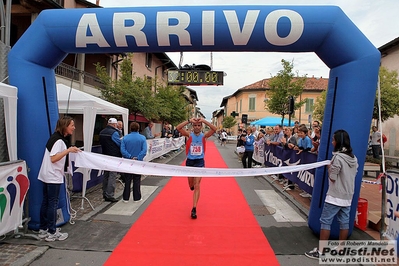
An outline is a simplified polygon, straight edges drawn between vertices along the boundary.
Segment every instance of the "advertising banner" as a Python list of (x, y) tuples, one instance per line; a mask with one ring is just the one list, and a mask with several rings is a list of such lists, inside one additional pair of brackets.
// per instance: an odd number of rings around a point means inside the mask
[[(296, 150), (286, 149), (281, 148), (283, 147), (272, 145), (264, 145), (265, 165), (268, 167), (295, 166), (303, 164), (308, 164), (313, 163), (317, 161), (317, 155), (313, 153), (309, 152), (301, 152), (299, 155)], [(299, 188), (305, 191), (310, 194), (312, 194), (314, 183), (315, 169), (308, 169), (306, 170), (301, 170), (298, 172), (291, 172), (282, 174), (284, 177), (297, 184)]]
[(29, 188), (29, 180), (27, 176), (27, 169), (25, 161), (17, 161), (13, 162), (9, 162), (0, 164), (0, 236), (14, 230), (20, 225), (22, 224), (22, 218), (23, 214), (24, 202), (26, 196)]
[(386, 236), (390, 239), (396, 240), (398, 238), (399, 226), (399, 218), (394, 215), (394, 211), (395, 212), (399, 211), (399, 172), (395, 171), (389, 170), (386, 180), (386, 196), (387, 200), (386, 205), (386, 218), (388, 219), (388, 223), (386, 231)]

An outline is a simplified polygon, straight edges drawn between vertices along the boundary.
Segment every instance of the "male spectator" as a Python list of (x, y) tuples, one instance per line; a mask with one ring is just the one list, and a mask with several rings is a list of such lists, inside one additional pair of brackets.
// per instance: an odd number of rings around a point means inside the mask
[(373, 157), (377, 159), (380, 159), (381, 145), (380, 143), (381, 139), (381, 134), (378, 130), (377, 126), (372, 126), (372, 133), (370, 137), (371, 141), (370, 146), (371, 144), (373, 155)]
[(227, 134), (224, 128), (221, 133), (221, 146), (226, 146), (227, 138)]
[[(192, 118), (187, 121), (181, 123), (176, 127), (183, 137), (184, 135), (187, 139), (186, 156), (187, 154), (186, 166), (193, 167), (205, 167), (205, 163), (204, 159), (205, 153), (206, 140), (210, 137), (215, 133), (217, 129), (214, 125), (202, 118)], [(194, 191), (193, 196), (193, 207), (191, 211), (191, 218), (196, 220), (197, 216), (196, 208), (200, 195), (200, 187), (201, 177), (188, 177), (188, 183), (190, 190)], [(207, 125), (211, 129), (204, 134), (202, 131), (203, 124)], [(182, 129), (186, 126), (191, 123), (193, 128), (192, 132), (184, 129)]]
[(171, 125), (169, 125), (166, 123), (165, 123), (162, 130), (161, 131), (161, 136), (159, 137), (164, 138), (169, 138), (173, 136), (170, 126)]
[(157, 134), (153, 135), (152, 130), (154, 123), (151, 121), (150, 121), (147, 127), (144, 129), (143, 134), (146, 138), (147, 139), (152, 139), (160, 135), (161, 134)]
[[(284, 134), (283, 129), (281, 125), (277, 125), (275, 126), (274, 127), (274, 135), (268, 140), (266, 142), (267, 145), (271, 145), (280, 146), (283, 138), (284, 138)], [(278, 177), (279, 182), (282, 184), (283, 184), (284, 180), (284, 178), (282, 174), (279, 174)]]
[(176, 127), (173, 131), (173, 138), (178, 138), (182, 135), (180, 133), (177, 129)]
[(267, 140), (267, 145), (274, 145), (279, 146), (281, 143), (283, 136), (284, 138), (284, 133), (282, 129), (283, 129), (281, 125), (276, 125), (274, 128), (274, 135), (272, 139), (268, 141)]
[(123, 122), (120, 120), (118, 120), (117, 123), (117, 128), (119, 131), (121, 139), (124, 135), (123, 128)]
[[(297, 144), (297, 139), (292, 135), (293, 131), (293, 129), (289, 127), (287, 127), (284, 129), (285, 135), (283, 139), (282, 137), (282, 141), (281, 144), (284, 149), (293, 149)], [(287, 182), (285, 186), (282, 188), (285, 190), (293, 190), (295, 187), (294, 183), (290, 180), (287, 180)]]
[[(106, 155), (117, 157), (122, 157), (120, 150), (121, 139), (119, 134), (119, 130), (117, 128), (117, 120), (114, 118), (110, 118), (108, 121), (108, 125), (99, 133), (101, 148), (102, 146), (102, 153)], [(102, 186), (103, 194), (104, 201), (115, 202), (119, 201), (114, 197), (116, 179), (117, 177), (117, 172), (109, 171), (104, 171), (103, 182)]]
[(312, 147), (312, 142), (309, 136), (308, 135), (308, 130), (306, 126), (305, 125), (301, 125), (298, 130), (298, 135), (297, 146), (293, 147), (295, 148), (293, 149), (298, 151), (297, 154), (298, 154), (304, 151), (311, 151)]
[(320, 127), (320, 122), (316, 120), (314, 122), (313, 120), (312, 127), (312, 131), (310, 137), (312, 139), (314, 138), (316, 133), (315, 134), (314, 128), (319, 127)]
[[(298, 129), (298, 133), (297, 146), (296, 145), (293, 149), (298, 151), (298, 154), (304, 151), (307, 152), (311, 151), (313, 147), (312, 142), (312, 141), (308, 135), (308, 130), (306, 126), (307, 125), (301, 124)], [(305, 191), (301, 193), (300, 192), (300, 196), (306, 198), (312, 197), (311, 196), (311, 194), (310, 194)]]
[(256, 127), (256, 126), (252, 126), (252, 133), (256, 140), (258, 137), (259, 132)]
[[(121, 144), (121, 152), (124, 158), (135, 160), (143, 161), (147, 151), (147, 143), (145, 137), (139, 134), (139, 124), (136, 122), (132, 122), (130, 125), (130, 133), (123, 138)], [(142, 200), (140, 185), (141, 187), (141, 175), (129, 173), (125, 173), (124, 176), (125, 180), (125, 184), (123, 194), (123, 202), (128, 203), (130, 196), (130, 188), (131, 182), (133, 179), (133, 198), (134, 202), (138, 202)]]
[(311, 152), (318, 153), (319, 145), (320, 145), (321, 131), (321, 126), (319, 125), (314, 127), (313, 126), (314, 137), (310, 140), (312, 140), (312, 144), (313, 146)]
[[(241, 138), (243, 134), (245, 134), (244, 137), (246, 137), (246, 133), (245, 129), (244, 131), (240, 128), (239, 130), (238, 128), (237, 141), (237, 149), (238, 147), (242, 147), (241, 150), (242, 148), (245, 152), (244, 142)], [(238, 159), (239, 157), (239, 162), (243, 163), (242, 162), (242, 160), (243, 152), (237, 151)]]

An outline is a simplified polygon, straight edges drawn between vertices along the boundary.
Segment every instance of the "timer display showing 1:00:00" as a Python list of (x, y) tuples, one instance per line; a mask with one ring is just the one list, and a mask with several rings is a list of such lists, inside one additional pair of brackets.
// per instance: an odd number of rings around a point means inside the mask
[(169, 83), (178, 84), (206, 84), (223, 85), (223, 72), (219, 71), (214, 71), (192, 70), (178, 70), (176, 71), (168, 71), (168, 81)]

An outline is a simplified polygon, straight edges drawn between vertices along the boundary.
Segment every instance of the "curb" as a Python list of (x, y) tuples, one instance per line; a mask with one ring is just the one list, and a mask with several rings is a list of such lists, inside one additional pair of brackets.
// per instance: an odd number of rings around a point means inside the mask
[(38, 247), (34, 250), (26, 254), (25, 255), (14, 262), (9, 265), (11, 266), (27, 266), (29, 265), (39, 257), (43, 255), (49, 248), (48, 246), (42, 246)]
[(270, 180), (270, 176), (263, 175), (262, 177), (272, 186), (273, 186), (274, 190), (287, 199), (294, 205), (297, 207), (300, 212), (308, 218), (309, 214), (309, 210), (306, 208), (296, 200), (293, 196), (288, 193), (285, 193), (280, 186)]

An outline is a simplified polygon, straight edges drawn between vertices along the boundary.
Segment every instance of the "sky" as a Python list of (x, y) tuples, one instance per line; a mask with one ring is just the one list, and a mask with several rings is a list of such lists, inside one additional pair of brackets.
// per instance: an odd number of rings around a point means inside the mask
[[(183, 52), (182, 65), (202, 64), (211, 65), (215, 71), (225, 71), (224, 86), (189, 86), (196, 91), (199, 99), (197, 105), (205, 116), (207, 120), (211, 120), (213, 111), (221, 109), (220, 105), (223, 98), (232, 94), (239, 89), (263, 79), (275, 76), (282, 68), (281, 59), (293, 62), (294, 67), (293, 71), (301, 76), (329, 78), (329, 68), (313, 53), (282, 53), (260, 52), (208, 52)], [(319, 0), (295, 0), (287, 1), (281, 0), (277, 1), (265, 0), (193, 0), (189, 1), (175, 0), (162, 1), (158, 0), (133, 1), (129, 0), (100, 0), (99, 5), (103, 7), (162, 6), (201, 6), (226, 5), (226, 1), (230, 5), (330, 5), (339, 6), (343, 11), (369, 40), (377, 48), (399, 37), (399, 20), (398, 16), (399, 6), (399, 0), (331, 0), (327, 1)], [(181, 58), (179, 53), (166, 53), (178, 67)], [(95, 0), (88, 0), (95, 4)]]

